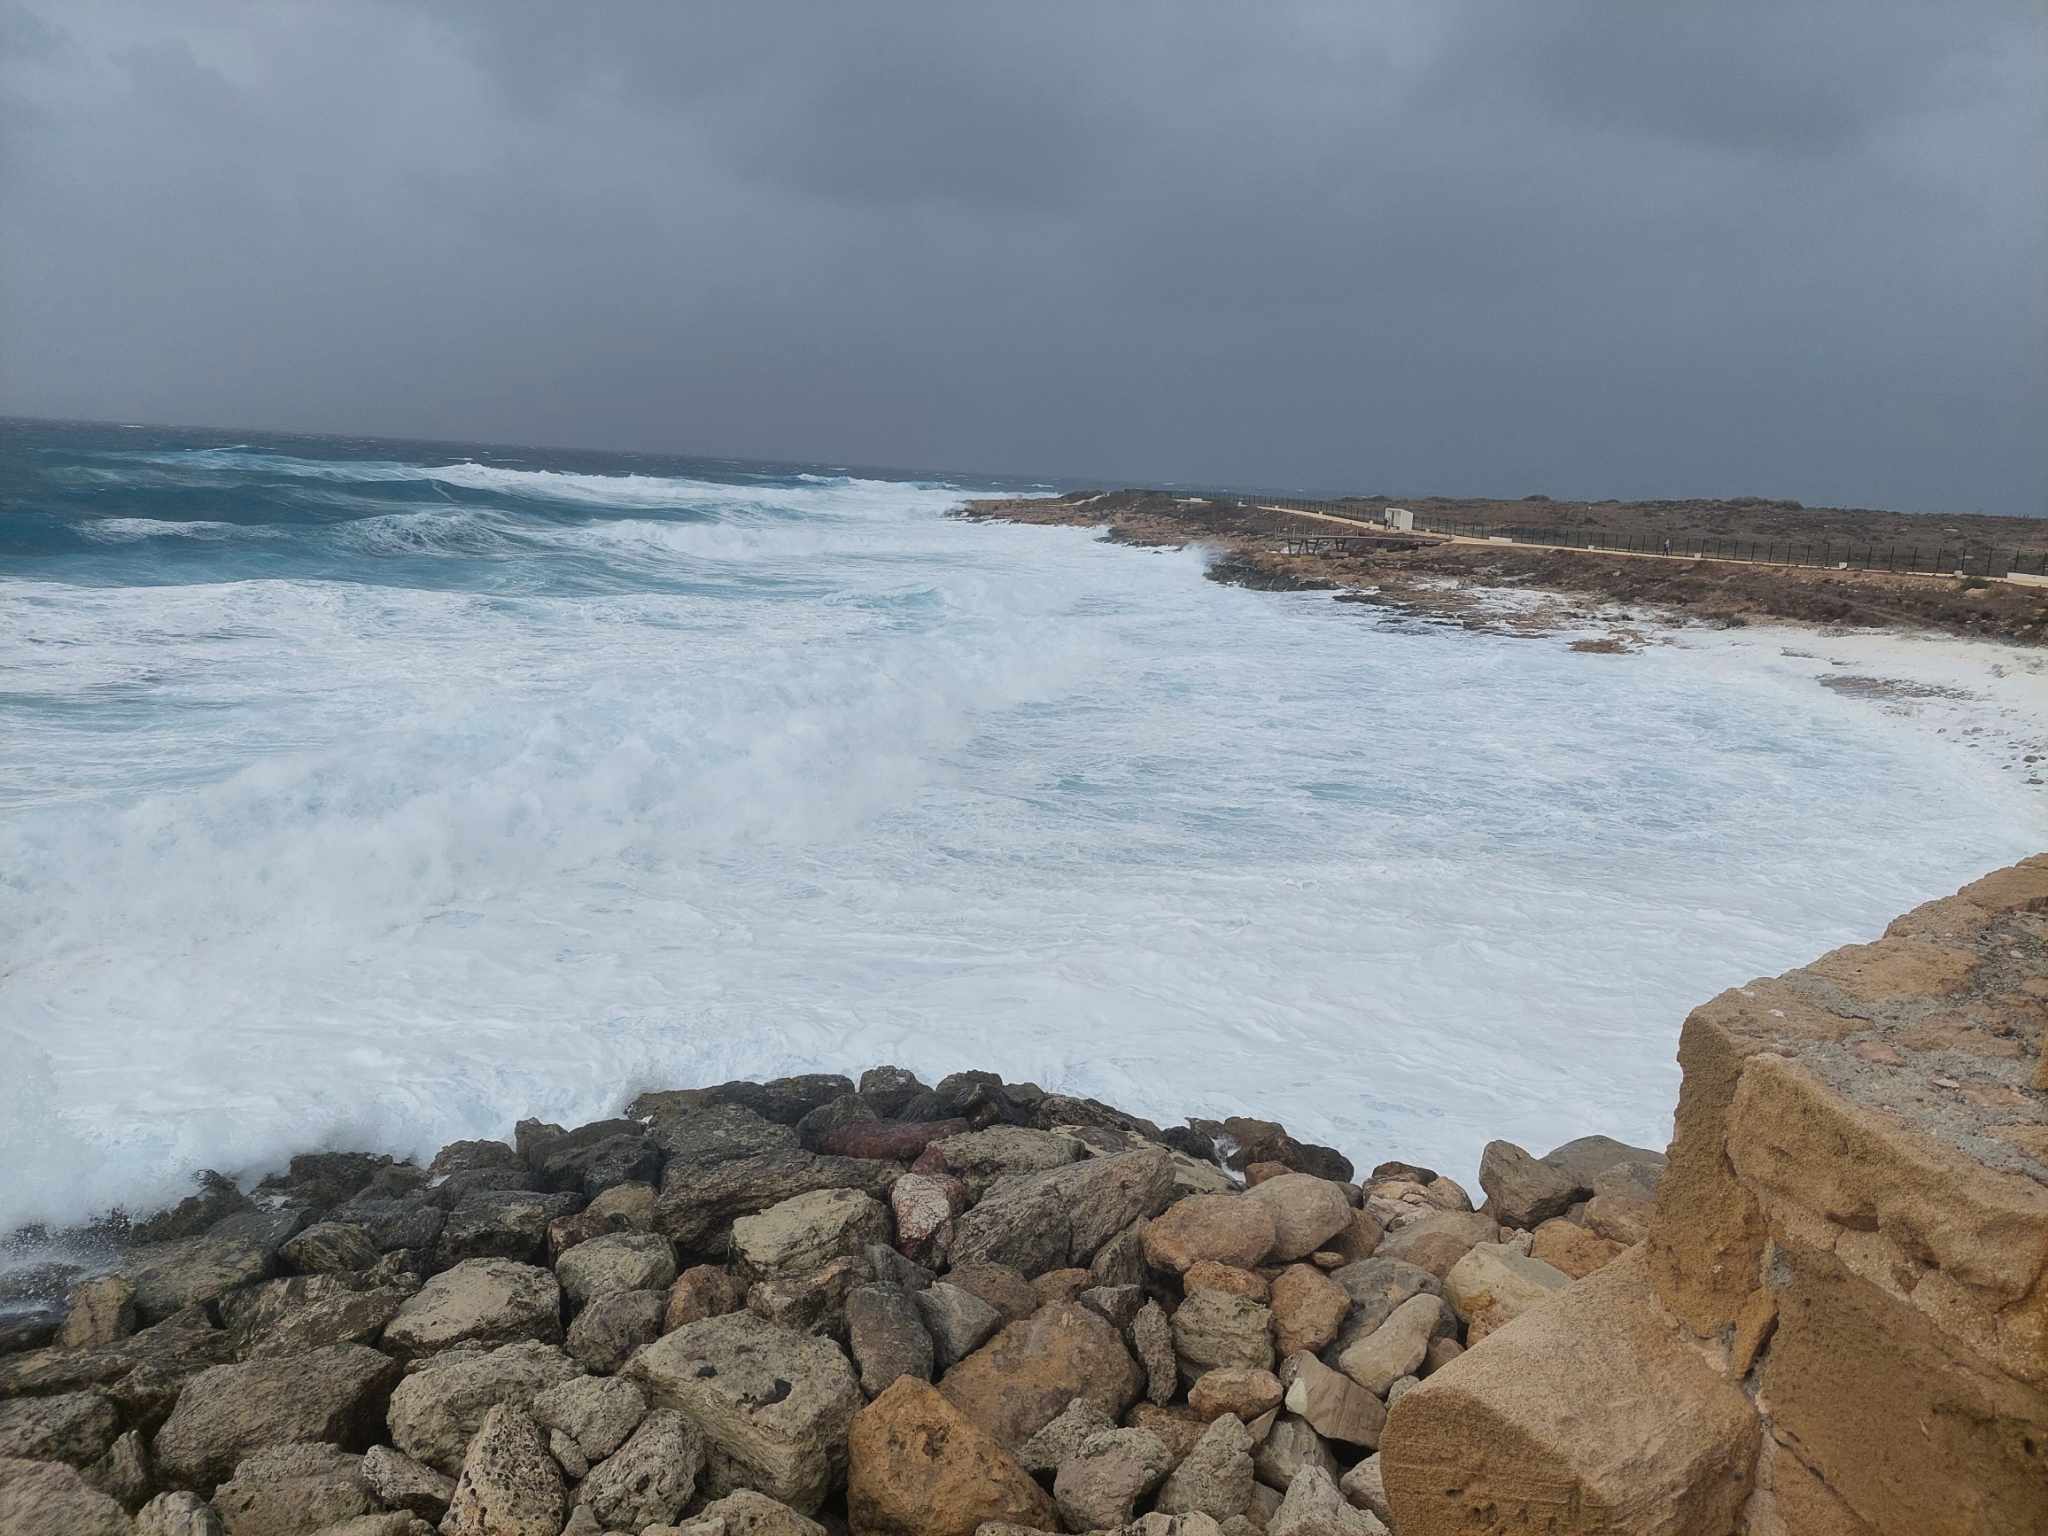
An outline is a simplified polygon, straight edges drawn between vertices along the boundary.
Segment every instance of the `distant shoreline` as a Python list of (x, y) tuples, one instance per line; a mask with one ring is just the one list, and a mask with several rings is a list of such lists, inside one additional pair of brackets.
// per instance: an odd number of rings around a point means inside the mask
[[(1730, 627), (1762, 622), (1947, 634), (2029, 646), (2048, 646), (2048, 586), (1810, 567), (1634, 558), (1625, 554), (1391, 535), (1343, 552), (1289, 554), (1285, 540), (1342, 532), (1328, 517), (1156, 492), (1130, 490), (970, 502), (955, 515), (965, 519), (1101, 528), (1112, 541), (1160, 548), (1200, 543), (1216, 552), (1211, 578), (1267, 590), (1321, 590), (1428, 619), (1518, 634), (1560, 631), (1568, 602), (1501, 613), (1486, 601), (1488, 591), (1540, 592), (1624, 606), (1624, 624), (1648, 608), (1664, 619)], [(1950, 541), (2023, 552), (2028, 564), (2048, 553), (2048, 520), (2009, 518), (1932, 518), (1855, 509), (1809, 509), (1773, 502), (1545, 503), (1415, 500), (1434, 515), (1509, 534), (1541, 522), (1683, 543), (1693, 538), (1852, 540), (1860, 544)], [(1359, 516), (1380, 505), (1360, 502)]]

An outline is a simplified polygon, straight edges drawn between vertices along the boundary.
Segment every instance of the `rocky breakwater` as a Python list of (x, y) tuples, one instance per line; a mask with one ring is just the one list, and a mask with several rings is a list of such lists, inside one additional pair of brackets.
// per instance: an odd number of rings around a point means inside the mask
[[(2048, 854), (1994, 874), (1898, 918), (1878, 941), (1842, 947), (1801, 969), (1730, 990), (1692, 1012), (1680, 1037), (1683, 1084), (1668, 1168), (1651, 1203), (1604, 1186), (1580, 1213), (1602, 1236), (1645, 1240), (1560, 1296), (1511, 1322), (1401, 1399), (1384, 1429), (1384, 1486), (1403, 1535), (1657, 1532), (1665, 1536), (1993, 1536), (2048, 1532)], [(1517, 1159), (1492, 1156), (1503, 1202), (1530, 1218), (1566, 1198)], [(1563, 1238), (1537, 1227), (1535, 1249), (1561, 1259)]]
[(797, 1535), (998, 1536), (1021, 1531), (1368, 1535), (1390, 1517), (1377, 1452), (1392, 1404), (1637, 1241), (1662, 1157), (1594, 1137), (1538, 1158), (1502, 1143), (1487, 1150), (1484, 1209), (1431, 1169), (1386, 1162), (1359, 1181), (1345, 1157), (1251, 1118), (1162, 1128), (1109, 1107), (970, 1072), (932, 1086), (886, 1066), (853, 1081), (826, 1075), (639, 1095), (619, 1118), (572, 1129), (524, 1121), (513, 1143), (457, 1142), (423, 1168), (357, 1152), (308, 1153), (249, 1192), (217, 1175), (174, 1211), (96, 1234), (111, 1251), (39, 1312), (17, 1310), (0, 1354), (0, 1535), (309, 1536)]

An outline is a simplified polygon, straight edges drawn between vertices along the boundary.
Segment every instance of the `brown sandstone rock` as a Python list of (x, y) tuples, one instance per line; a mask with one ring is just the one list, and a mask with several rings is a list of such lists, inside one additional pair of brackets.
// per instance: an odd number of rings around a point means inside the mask
[(1468, 1351), (1402, 1397), (1387, 1419), (1381, 1451), (1386, 1493), (1402, 1536), (1461, 1536), (1494, 1511), (1512, 1511), (1523, 1529), (1570, 1533), (1640, 1532), (1645, 1536), (1721, 1536), (1732, 1528), (1747, 1493), (1759, 1436), (1752, 1405), (1652, 1315), (1650, 1286), (1640, 1250), (1626, 1255), (1501, 1331), (1484, 1349)]
[(1545, 1222), (1534, 1231), (1530, 1256), (1551, 1265), (1572, 1279), (1582, 1278), (1603, 1266), (1623, 1251), (1625, 1246), (1559, 1217)]
[(1054, 1488), (1055, 1505), (1070, 1531), (1119, 1527), (1131, 1519), (1137, 1502), (1152, 1493), (1172, 1469), (1175, 1462), (1165, 1445), (1147, 1431), (1131, 1428), (1108, 1428), (1092, 1434), (1058, 1468)]
[(1302, 1351), (1317, 1352), (1334, 1341), (1352, 1301), (1342, 1287), (1314, 1267), (1295, 1265), (1284, 1270), (1272, 1283), (1270, 1303), (1275, 1347), (1281, 1359)]
[(1562, 1216), (1579, 1197), (1577, 1179), (1560, 1168), (1537, 1160), (1524, 1149), (1503, 1139), (1488, 1142), (1482, 1152), (1478, 1181), (1488, 1196), (1488, 1210), (1504, 1225), (1529, 1230), (1552, 1218)]
[(1115, 1329), (1094, 1313), (1076, 1303), (1057, 1303), (1002, 1329), (990, 1342), (945, 1373), (938, 1390), (966, 1416), (1006, 1447), (1019, 1447), (1077, 1397), (1087, 1398), (1114, 1421), (1134, 1403), (1141, 1388), (1140, 1372)]
[(1248, 1423), (1280, 1406), (1282, 1391), (1278, 1379), (1267, 1369), (1243, 1367), (1221, 1367), (1204, 1373), (1188, 1390), (1189, 1407), (1203, 1420), (1214, 1420), (1227, 1412)]
[(1499, 1227), (1492, 1218), (1482, 1213), (1434, 1211), (1389, 1231), (1377, 1248), (1374, 1259), (1394, 1259), (1414, 1264), (1441, 1280), (1453, 1265), (1478, 1243), (1499, 1241)]
[(451, 1477), (459, 1473), (464, 1453), (491, 1407), (504, 1403), (524, 1406), (549, 1389), (582, 1376), (582, 1368), (554, 1346), (534, 1341), (523, 1341), (480, 1354), (463, 1350), (430, 1359), (403, 1379), (392, 1392), (386, 1419), (391, 1443), (407, 1455)]
[(1179, 1201), (1145, 1225), (1143, 1236), (1145, 1258), (1153, 1267), (1179, 1275), (1201, 1260), (1247, 1269), (1263, 1261), (1274, 1245), (1278, 1233), (1271, 1208), (1244, 1195), (1195, 1195)]
[(1035, 1530), (1057, 1529), (1052, 1501), (996, 1439), (931, 1386), (907, 1378), (899, 1380), (854, 1417), (849, 1438), (848, 1508), (853, 1536), (971, 1536), (984, 1521), (1006, 1522)]
[(263, 1360), (213, 1367), (188, 1382), (152, 1445), (157, 1464), (167, 1482), (205, 1492), (230, 1474), (245, 1455), (267, 1446), (320, 1441), (355, 1447), (369, 1443), (400, 1373), (396, 1363), (377, 1351), (354, 1345), (338, 1345), (283, 1360)]
[(1503, 1245), (1481, 1244), (1460, 1259), (1445, 1277), (1444, 1296), (1466, 1326), (1466, 1343), (1475, 1344), (1500, 1327), (1553, 1298), (1570, 1283), (1570, 1277), (1541, 1260), (1525, 1256)]
[(361, 1457), (347, 1454), (331, 1444), (295, 1444), (266, 1447), (241, 1460), (232, 1479), (216, 1489), (212, 1501), (229, 1536), (295, 1536), (299, 1532), (318, 1529), (373, 1512), (376, 1501), (361, 1474)]
[(1379, 1445), (1387, 1413), (1379, 1398), (1342, 1373), (1323, 1364), (1313, 1355), (1302, 1353), (1283, 1363), (1281, 1373), (1286, 1411), (1303, 1419), (1324, 1439), (1370, 1448)]
[(691, 1323), (741, 1310), (745, 1304), (746, 1287), (742, 1280), (725, 1267), (713, 1265), (697, 1265), (683, 1271), (670, 1287), (663, 1319), (663, 1332), (667, 1333)]
[(1162, 1485), (1155, 1506), (1161, 1514), (1204, 1513), (1218, 1520), (1243, 1513), (1252, 1503), (1255, 1480), (1252, 1456), (1252, 1440), (1244, 1424), (1231, 1414), (1216, 1419)]
[(1188, 1295), (1171, 1317), (1174, 1349), (1183, 1383), (1190, 1385), (1206, 1372), (1221, 1366), (1246, 1366), (1269, 1370), (1273, 1362), (1269, 1309), (1247, 1299), (1219, 1291), (1202, 1290)]
[(383, 1347), (403, 1358), (427, 1354), (461, 1344), (487, 1347), (523, 1339), (558, 1343), (562, 1338), (560, 1287), (551, 1271), (495, 1257), (464, 1261), (428, 1280), (418, 1293), (405, 1301), (383, 1333)]
[(879, 1201), (857, 1189), (824, 1189), (801, 1194), (733, 1222), (733, 1244), (741, 1272), (754, 1280), (812, 1273), (836, 1259), (857, 1256), (870, 1243), (889, 1243), (893, 1236), (890, 1213)]
[(1189, 1294), (1204, 1290), (1218, 1291), (1263, 1304), (1269, 1300), (1271, 1287), (1265, 1276), (1254, 1271), (1204, 1259), (1190, 1266), (1183, 1277), (1183, 1288)]
[(133, 1283), (123, 1275), (109, 1274), (82, 1281), (70, 1290), (66, 1315), (55, 1342), (65, 1349), (87, 1349), (110, 1344), (135, 1332), (138, 1320)]
[(116, 1501), (88, 1485), (74, 1469), (62, 1463), (6, 1458), (0, 1460), (0, 1531), (19, 1536), (129, 1536), (131, 1527), (128, 1515)]
[(1341, 1184), (1304, 1173), (1293, 1173), (1263, 1182), (1242, 1197), (1263, 1204), (1273, 1216), (1276, 1233), (1269, 1255), (1277, 1261), (1292, 1261), (1306, 1257), (1352, 1224), (1353, 1210)]
[(942, 1277), (944, 1283), (978, 1298), (994, 1308), (1004, 1322), (1014, 1322), (1029, 1316), (1037, 1309), (1040, 1299), (1023, 1272), (1009, 1265), (989, 1262), (965, 1262), (956, 1264)]
[(1030, 1283), (1040, 1306), (1055, 1302), (1077, 1302), (1081, 1293), (1092, 1285), (1091, 1271), (1084, 1268), (1067, 1268), (1048, 1272), (1035, 1277)]

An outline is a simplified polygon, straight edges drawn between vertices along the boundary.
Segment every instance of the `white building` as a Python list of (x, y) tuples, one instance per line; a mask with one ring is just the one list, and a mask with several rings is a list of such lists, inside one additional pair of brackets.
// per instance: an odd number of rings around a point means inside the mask
[(1389, 506), (1383, 509), (1383, 524), (1389, 528), (1407, 531), (1413, 531), (1413, 510)]

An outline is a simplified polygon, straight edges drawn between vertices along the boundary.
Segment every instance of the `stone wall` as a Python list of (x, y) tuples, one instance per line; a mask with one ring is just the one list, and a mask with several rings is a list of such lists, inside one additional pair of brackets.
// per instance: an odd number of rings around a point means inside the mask
[(1841, 948), (1805, 968), (1723, 993), (1689, 1016), (1678, 1051), (1685, 1072), (1674, 1137), (1646, 1243), (1486, 1340), (1405, 1396), (1390, 1416), (1382, 1451), (1386, 1488), (1401, 1536), (1459, 1532), (1664, 1532), (1703, 1536), (1916, 1536), (2048, 1532), (2048, 854), (1989, 876), (1897, 919), (1878, 942)]

